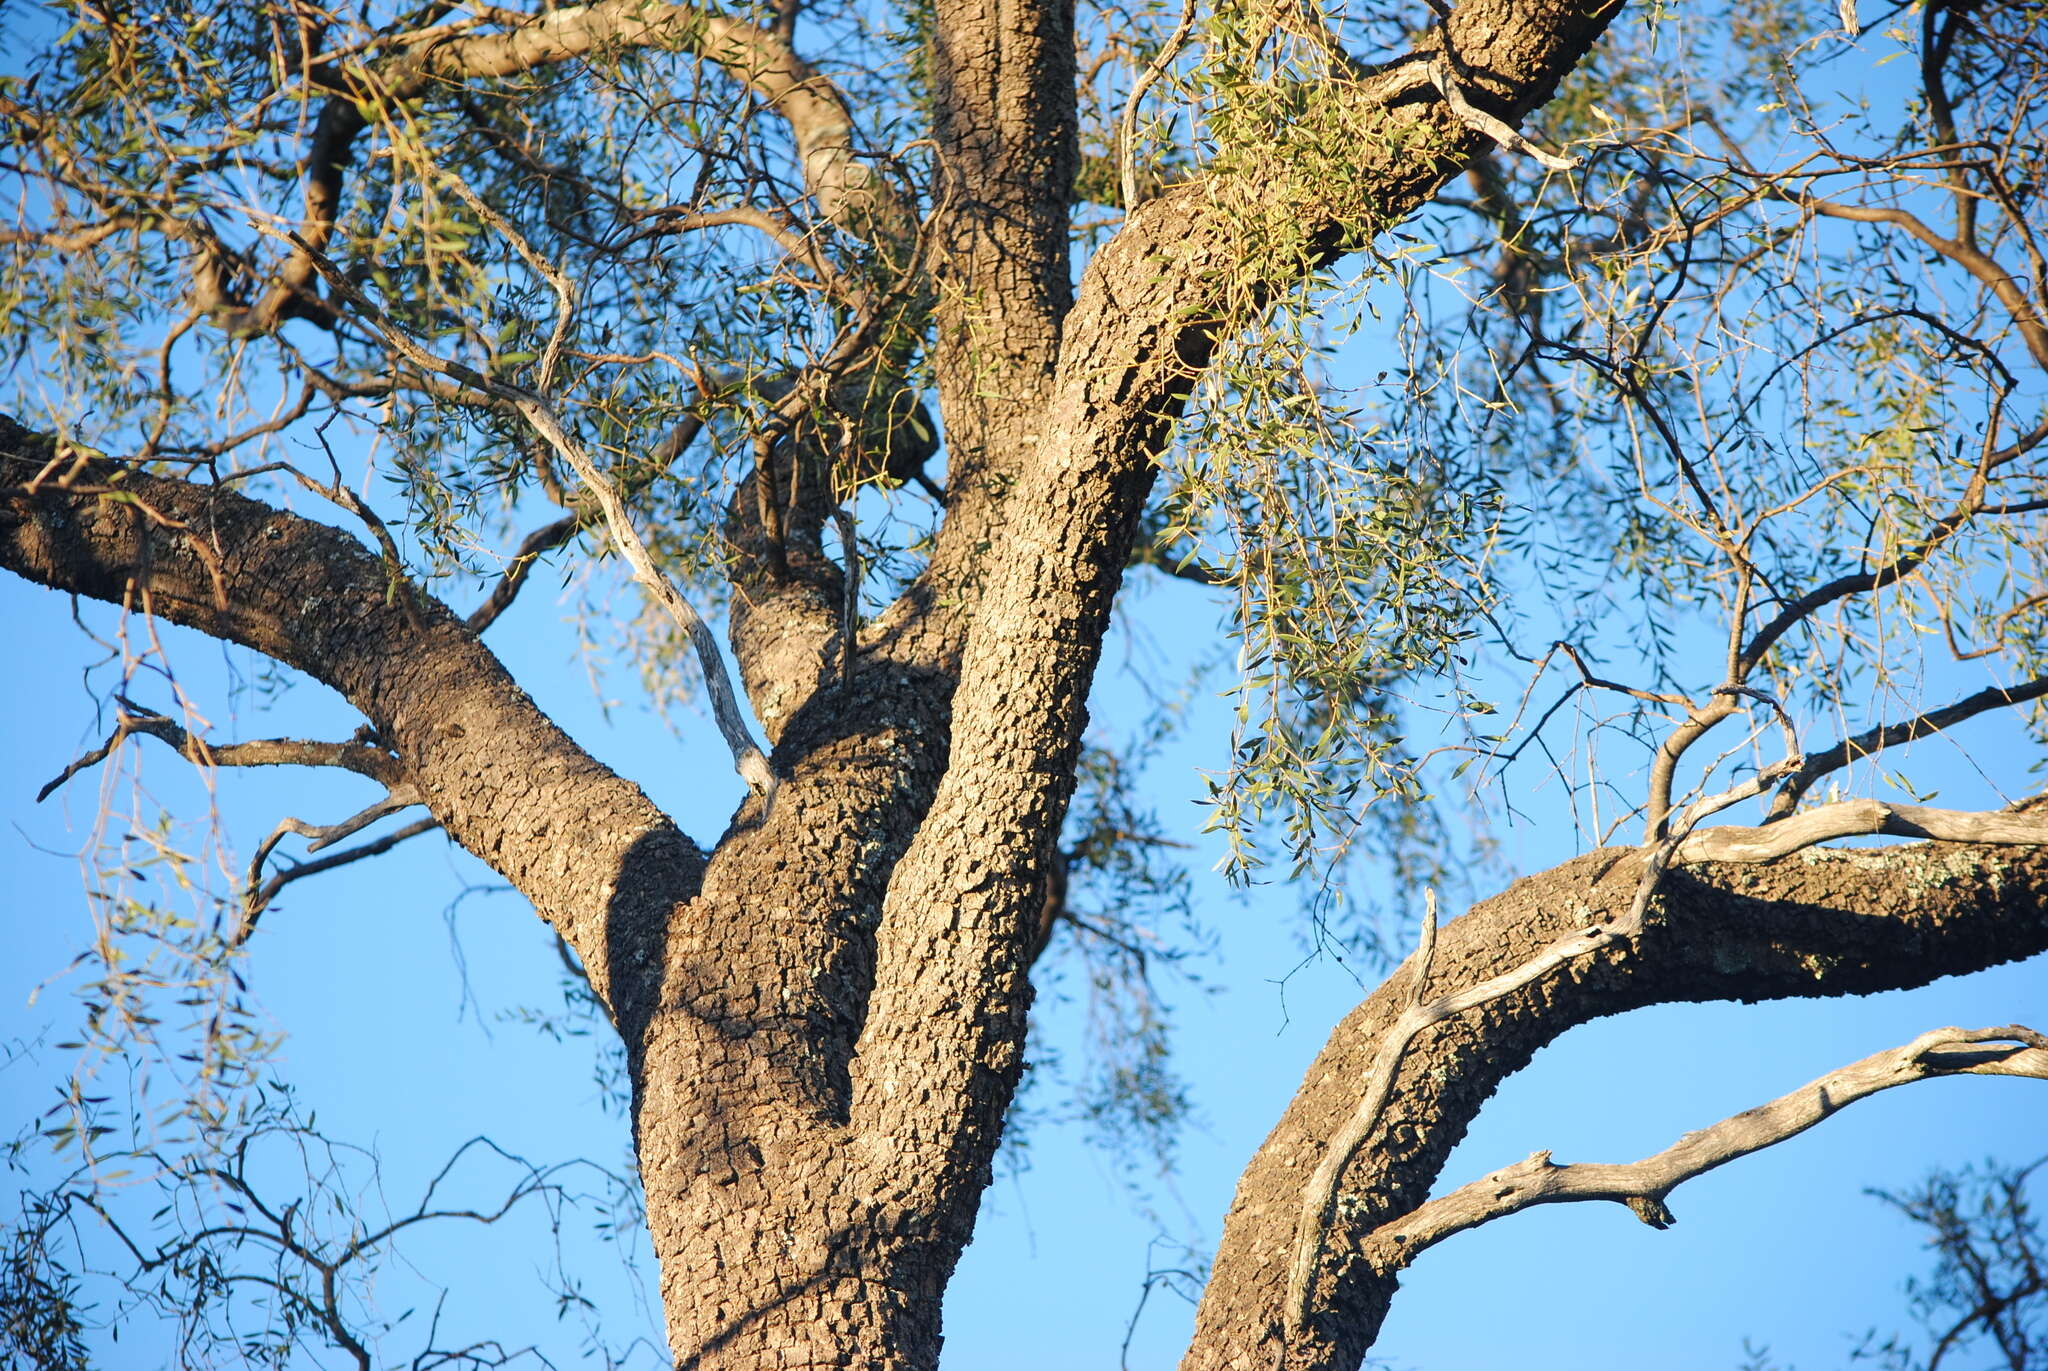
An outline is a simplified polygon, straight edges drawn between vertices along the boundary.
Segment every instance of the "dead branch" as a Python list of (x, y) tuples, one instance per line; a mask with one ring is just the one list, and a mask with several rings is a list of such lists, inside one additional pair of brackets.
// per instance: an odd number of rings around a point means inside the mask
[[(1458, 1011), (1443, 1008), (1461, 996), (1444, 997), (1433, 1003), (1423, 1002), (1438, 941), (1435, 890), (1426, 888), (1424, 916), (1418, 948), (1402, 966), (1409, 978), (1409, 1004), (1386, 1035), (1350, 1120), (1329, 1143), (1303, 1194), (1302, 1207), (1297, 1227), (1286, 1309), (1291, 1326), (1298, 1328), (1306, 1315), (1310, 1289), (1338, 1196), (1341, 1176), (1378, 1120), (1392, 1089), (1400, 1061), (1412, 1039), (1424, 1028)], [(1521, 969), (1542, 961), (1547, 952)]]
[(1535, 1205), (1586, 1200), (1609, 1200), (1626, 1205), (1646, 1223), (1661, 1230), (1675, 1221), (1664, 1201), (1671, 1190), (1688, 1179), (1796, 1136), (1845, 1106), (1880, 1091), (1926, 1079), (1964, 1074), (2008, 1076), (2048, 1080), (2048, 1037), (2022, 1026), (1977, 1029), (1941, 1028), (1837, 1070), (1775, 1100), (1686, 1135), (1661, 1153), (1630, 1164), (1555, 1164), (1546, 1150), (1427, 1203), (1366, 1235), (1366, 1259), (1387, 1272), (1406, 1266), (1422, 1251), (1458, 1233)]
[(262, 879), (263, 866), (282, 838), (292, 833), (308, 839), (307, 852), (317, 852), (400, 810), (425, 803), (418, 790), (409, 783), (396, 786), (382, 799), (331, 825), (314, 825), (290, 816), (282, 819), (253, 855), (245, 881), (243, 926), (237, 936), (238, 942), (252, 931), (255, 920), (278, 889), (291, 880), (382, 852), (397, 842), (439, 824), (437, 819), (420, 821), (390, 838), (314, 864), (305, 864), (268, 881)]
[(295, 881), (362, 860), (381, 855), (406, 840), (441, 827), (439, 820), (429, 817), (419, 819), (361, 845), (311, 860), (297, 863), (274, 872), (259, 886), (245, 894), (242, 925), (237, 934), (237, 942), (244, 940), (253, 932), (259, 917), (283, 887)]
[(1418, 949), (1404, 966), (1413, 965), (1409, 1005), (1383, 1035), (1350, 1120), (1325, 1149), (1323, 1157), (1304, 1190), (1290, 1267), (1286, 1311), (1290, 1327), (1297, 1330), (1307, 1317), (1315, 1272), (1325, 1250), (1330, 1220), (1340, 1201), (1342, 1176), (1381, 1117), (1409, 1044), (1426, 1028), (1519, 991), (1556, 968), (1605, 947), (1632, 939), (1642, 930), (1659, 883), (1699, 821), (1762, 792), (1799, 759), (1791, 756), (1730, 788), (1690, 804), (1668, 834), (1643, 849), (1643, 865), (1629, 909), (1620, 920), (1591, 923), (1562, 936), (1514, 968), (1460, 992), (1423, 1001), (1437, 937), (1434, 891), (1426, 891), (1426, 911)]
[(1694, 831), (1679, 844), (1675, 859), (1681, 864), (1713, 861), (1743, 863), (1763, 863), (1835, 838), (1876, 835), (1991, 844), (2048, 844), (2048, 816), (2005, 812), (1969, 812), (1865, 799), (1830, 804), (1759, 827), (1718, 827)]
[(1428, 81), (1445, 100), (1452, 113), (1466, 128), (1487, 138), (1504, 150), (1526, 155), (1550, 172), (1573, 171), (1583, 163), (1577, 156), (1558, 156), (1543, 149), (1505, 122), (1473, 105), (1466, 97), (1448, 62), (1441, 57), (1425, 62), (1422, 67)]

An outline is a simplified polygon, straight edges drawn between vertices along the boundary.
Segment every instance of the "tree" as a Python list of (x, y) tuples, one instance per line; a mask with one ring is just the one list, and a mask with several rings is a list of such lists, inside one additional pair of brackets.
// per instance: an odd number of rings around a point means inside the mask
[[(1695, 29), (1608, 5), (1470, 3), (1444, 12), (1223, 4), (1173, 15), (1121, 7), (594, 4), (333, 12), (294, 1), (156, 11), (85, 5), (0, 93), (17, 138), (6, 288), (17, 414), (1, 428), (0, 565), (35, 582), (233, 642), (340, 693), (363, 721), (345, 741), (210, 737), (149, 648), (128, 651), (112, 734), (74, 772), (153, 737), (206, 769), (279, 764), (346, 768), (386, 797), (336, 824), (286, 819), (196, 932), (108, 884), (126, 932), (175, 941), (207, 1005), (194, 1136), (228, 1157), (249, 1115), (235, 960), (283, 886), (436, 827), (531, 899), (623, 1042), (639, 1171), (678, 1365), (933, 1365), (939, 1296), (970, 1233), (1024, 1058), (1034, 964), (1131, 943), (1073, 907), (1081, 881), (1144, 888), (1158, 836), (1123, 814), (1118, 758), (1083, 751), (1087, 697), (1126, 569), (1138, 562), (1221, 591), (1238, 641), (1240, 733), (1210, 801), (1233, 870), (1252, 880), (1277, 843), (1327, 930), (1371, 932), (1331, 900), (1366, 856), (1432, 896), (1415, 952), (1343, 1023), (1239, 1184), (1185, 1366), (1357, 1366), (1416, 1252), (1530, 1203), (1613, 1198), (1658, 1225), (1680, 1180), (1787, 1137), (1862, 1094), (1939, 1074), (2048, 1075), (2048, 1041), (2026, 1026), (1935, 1030), (1630, 1166), (1555, 1166), (1543, 1155), (1430, 1201), (1436, 1169), (1495, 1084), (1574, 1023), (1659, 1001), (1849, 995), (1997, 964), (2047, 947), (2048, 824), (2021, 804), (1990, 813), (1812, 792), (1893, 780), (1884, 752), (2048, 696), (2036, 450), (2048, 435), (2039, 5), (1928, 3), (1856, 47), (1857, 18), (1745, 7)], [(485, 643), (491, 625), (550, 557), (603, 576), (608, 550), (642, 589), (647, 612), (623, 624), (657, 691), (699, 679), (748, 796), (715, 843), (689, 835), (541, 713)], [(1438, 789), (1507, 815), (1506, 776), (1549, 767), (1594, 848), (1436, 925), (1432, 899), (1462, 864)], [(1333, 380), (1327, 320), (1399, 287), (1408, 361), (1381, 390)], [(137, 980), (109, 953), (95, 1030), (147, 1049)], [(415, 808), (409, 823), (314, 861), (273, 861), (287, 833), (330, 845)], [(48, 1312), (68, 1298), (25, 1248), (13, 1299)], [(291, 1329), (370, 1359), (315, 1300)], [(90, 1150), (103, 1127), (82, 1090), (56, 1133)], [(1865, 55), (1909, 54), (1912, 90), (1892, 72), (1832, 84)], [(1523, 704), (1503, 715), (1483, 694), (1503, 666), (1525, 673)], [(1866, 850), (1817, 845), (1866, 834), (1924, 840)], [(699, 604), (723, 614), (735, 684)], [(134, 698), (150, 671), (181, 714)], [(1703, 824), (1757, 799), (1755, 826)], [(231, 1162), (191, 1175), (233, 1190)]]
[(1928, 1335), (1929, 1349), (1924, 1362), (1899, 1338), (1869, 1339), (1863, 1354), (1884, 1366), (1935, 1371), (1948, 1357), (1984, 1339), (1996, 1349), (1997, 1360), (2012, 1371), (2026, 1371), (2043, 1363), (2039, 1324), (2048, 1282), (2043, 1276), (2040, 1234), (2027, 1194), (2029, 1179), (2043, 1164), (2039, 1160), (2022, 1167), (1990, 1166), (1953, 1174), (1937, 1173), (1908, 1195), (1876, 1192), (1885, 1202), (1933, 1232), (1929, 1242), (1938, 1258), (1929, 1278), (1907, 1283), (1911, 1310)]

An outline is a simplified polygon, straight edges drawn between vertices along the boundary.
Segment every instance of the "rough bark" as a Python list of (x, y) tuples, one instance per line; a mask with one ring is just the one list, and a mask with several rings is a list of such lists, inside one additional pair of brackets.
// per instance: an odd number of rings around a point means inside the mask
[[(101, 526), (97, 549), (37, 557), (28, 547), (64, 521), (49, 503), (119, 523), (97, 495), (38, 493), (4, 561), (39, 579), (115, 600), (146, 580), (162, 614), (275, 654), (342, 688), (425, 783), (452, 835), (516, 881), (564, 929), (620, 1023), (634, 1074), (636, 1131), (674, 1349), (685, 1365), (934, 1363), (938, 1296), (968, 1236), (1021, 1058), (1033, 918), (1070, 789), (1087, 691), (1157, 451), (1240, 286), (1241, 214), (1304, 208), (1262, 204), (1255, 188), (1191, 188), (1151, 204), (1090, 268), (1078, 304), (1069, 307), (1066, 218), (1073, 165), (1071, 14), (1056, 4), (940, 13), (935, 51), (940, 139), (956, 178), (935, 285), (937, 369), (949, 458), (947, 519), (928, 576), (868, 634), (843, 684), (794, 683), (804, 703), (776, 722), (776, 803), (744, 809), (707, 864), (665, 822), (591, 824), (602, 841), (563, 841), (573, 804), (548, 792), (439, 784), (453, 748), (473, 734), (520, 739), (508, 724), (416, 720), (475, 673), (517, 692), (451, 614), (421, 601), (426, 636), (377, 596), (384, 569), (339, 533), (294, 525), (301, 578), (348, 567), (371, 634), (311, 652), (278, 633), (255, 632), (164, 578), (195, 578), (188, 541), (159, 530), (147, 555)], [(1604, 23), (1561, 10), (1528, 15), (1550, 45), (1505, 104), (1533, 105)], [(236, 497), (155, 480), (147, 488), (175, 520), (269, 526), (288, 517)], [(1377, 223), (1405, 214), (1454, 168), (1449, 159), (1379, 154)], [(255, 533), (227, 545), (252, 566), (227, 602), (254, 607), (295, 584), (279, 561), (249, 555)], [(593, 764), (564, 739), (515, 753), (550, 776), (583, 777)], [(1443, 107), (1421, 102), (1399, 117), (1440, 126), (1439, 147), (1464, 137)], [(1333, 252), (1360, 205), (1316, 205)], [(392, 679), (418, 681), (410, 711), (390, 701)], [(962, 656), (973, 688), (953, 697)]]
[(445, 606), (394, 578), (383, 562), (342, 531), (220, 488), (148, 475), (103, 459), (73, 457), (0, 416), (0, 566), (41, 584), (150, 613), (263, 653), (332, 687), (358, 709), (449, 835), (516, 885), (578, 954), (615, 1018), (644, 1014), (647, 938), (672, 902), (694, 892), (705, 867), (702, 851), (636, 788), (590, 757), (544, 715), (491, 653)]
[[(1342, 1200), (1320, 1264), (1310, 1317), (1292, 1341), (1286, 1335), (1285, 1296), (1303, 1185), (1352, 1107), (1388, 1027), (1408, 1002), (1404, 978), (1394, 977), (1341, 1023), (1306, 1075), (1303, 1086), (1240, 1180), (1184, 1368), (1356, 1367), (1386, 1314), (1402, 1263), (1370, 1260), (1361, 1253), (1424, 1201), (1444, 1160), (1499, 1083), (1567, 1029), (1592, 1019), (1656, 1003), (1864, 994), (1988, 967), (2048, 949), (2048, 854), (2042, 850), (1931, 843), (1871, 851), (1808, 850), (1765, 865), (1702, 864), (1666, 874), (1641, 937), (1575, 960), (1519, 991), (1423, 1033), (1409, 1046), (1379, 1124), (1342, 1179)], [(1620, 920), (1635, 898), (1644, 857), (1634, 850), (1595, 852), (1518, 883), (1444, 928), (1435, 957), (1431, 994), (1454, 991), (1511, 970), (1572, 930)]]
[[(1541, 103), (1597, 38), (1616, 6), (1474, 0), (1431, 38), (1458, 72), (1457, 101), (1423, 81), (1334, 83), (1328, 95), (1388, 134), (1358, 147), (1355, 173), (1334, 193), (1240, 170), (1199, 177), (1143, 204), (1071, 287), (1068, 213), (1076, 166), (1072, 10), (1059, 0), (981, 7), (941, 0), (933, 16), (933, 130), (947, 175), (926, 299), (948, 465), (945, 516), (926, 575), (840, 659), (840, 571), (826, 554), (828, 434), (794, 432), (740, 488), (727, 531), (736, 556), (734, 646), (781, 778), (771, 803), (750, 799), (708, 854), (551, 725), (467, 627), (347, 534), (219, 488), (57, 455), (50, 442), (0, 424), (0, 566), (69, 592), (127, 604), (269, 654), (336, 688), (365, 714), (396, 770), (456, 840), (514, 882), (578, 953), (623, 1035), (632, 1072), (635, 1138), (678, 1365), (929, 1367), (938, 1361), (940, 1297), (971, 1228), (1018, 1073), (1048, 858), (1066, 812), (1090, 685), (1161, 445), (1215, 344), (1299, 276), (1301, 257), (1248, 270), (1247, 225), (1285, 215), (1323, 257), (1357, 247), (1433, 194), (1478, 143), (1474, 117), (1515, 120)], [(1359, 1257), (1374, 1230), (1415, 1206), (1480, 1100), (1571, 1023), (1662, 999), (1844, 993), (1987, 964), (2048, 945), (2038, 897), (2048, 858), (1969, 847), (1924, 847), (1879, 856), (1824, 856), (1670, 874), (1645, 932), (1417, 1039), (1378, 1132), (1350, 1169), (1306, 1326), (1290, 1341), (1282, 1303), (1301, 1193), (1399, 1003), (1385, 990), (1345, 1022), (1242, 1183), (1188, 1366), (1356, 1366), (1393, 1292), (1394, 1264)], [(389, 98), (567, 60), (612, 43), (664, 43), (724, 66), (787, 123), (821, 217), (865, 240), (876, 281), (909, 261), (907, 211), (861, 159), (845, 105), (779, 35), (690, 7), (611, 1), (552, 10), (515, 33), (443, 42), (358, 77)], [(1519, 886), (1446, 929), (1435, 975), (1444, 986), (1481, 980), (1634, 896), (1638, 857), (1598, 853)], [(776, 460), (803, 464), (809, 484), (782, 509), (774, 482)], [(350, 132), (313, 171), (338, 177)]]

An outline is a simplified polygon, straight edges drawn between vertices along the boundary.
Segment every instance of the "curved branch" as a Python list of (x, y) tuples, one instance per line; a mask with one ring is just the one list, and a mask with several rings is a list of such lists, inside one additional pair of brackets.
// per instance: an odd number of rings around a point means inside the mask
[(430, 816), (412, 822), (358, 846), (283, 868), (275, 872), (258, 887), (245, 894), (243, 921), (237, 940), (244, 938), (253, 930), (257, 919), (285, 886), (295, 881), (362, 860), (379, 856), (411, 838), (441, 827), (439, 821)]
[(526, 536), (484, 602), (465, 619), (465, 626), (474, 634), (482, 634), (516, 599), (540, 556), (571, 541), (584, 525), (580, 515), (570, 514), (537, 528)]
[(647, 0), (602, 0), (592, 4), (551, 9), (507, 33), (475, 35), (473, 19), (406, 33), (399, 49), (369, 63), (328, 62), (307, 74), (314, 88), (331, 93), (315, 120), (304, 161), (307, 170), (297, 236), (302, 241), (277, 265), (254, 303), (237, 298), (231, 284), (248, 266), (197, 219), (186, 232), (202, 253), (194, 289), (203, 310), (235, 337), (270, 332), (295, 317), (331, 326), (334, 310), (314, 289), (320, 275), (318, 260), (331, 241), (344, 201), (344, 175), (357, 141), (379, 109), (416, 102), (446, 83), (500, 78), (620, 49), (658, 46), (683, 51), (720, 67), (788, 122), (807, 189), (828, 221), (863, 239), (889, 245), (903, 237), (911, 216), (895, 189), (856, 153), (850, 107), (832, 82), (795, 54), (780, 35), (694, 4), (654, 4)]
[(1808, 755), (1773, 800), (1771, 818), (1790, 814), (1804, 794), (1820, 777), (1888, 748), (1939, 732), (1983, 712), (2048, 696), (2048, 677), (2040, 677), (2011, 688), (1989, 687), (1950, 705), (1899, 723), (1875, 726), (1822, 751)]
[(1675, 1222), (1664, 1198), (1681, 1183), (1804, 1132), (1847, 1105), (1884, 1090), (1924, 1080), (1967, 1074), (2048, 1079), (2048, 1038), (2029, 1028), (2009, 1026), (1974, 1030), (1943, 1027), (1839, 1069), (1781, 1097), (1685, 1136), (1664, 1151), (1630, 1164), (1555, 1164), (1545, 1150), (1430, 1202), (1370, 1234), (1365, 1241), (1366, 1259), (1385, 1270), (1399, 1270), (1428, 1248), (1456, 1234), (1539, 1204), (1608, 1199), (1625, 1205), (1648, 1225), (1662, 1230)]
[(609, 958), (615, 929), (667, 918), (672, 905), (695, 892), (703, 855), (640, 791), (592, 758), (542, 713), (492, 654), (438, 600), (417, 596), (417, 626), (391, 598), (384, 564), (352, 536), (224, 489), (151, 475), (109, 459), (81, 456), (60, 462), (56, 443), (0, 417), (0, 567), (43, 585), (119, 605), (140, 586), (159, 616), (262, 653), (332, 686), (364, 715), (449, 835), (515, 884), (581, 956), (615, 1013), (625, 1014), (651, 992), (650, 971)]
[[(1761, 864), (1695, 863), (1665, 872), (1638, 931), (1548, 970), (1519, 989), (1423, 1030), (1407, 1045), (1397, 1080), (1376, 1124), (1343, 1173), (1309, 1313), (1296, 1331), (1286, 1331), (1289, 1269), (1302, 1188), (1357, 1106), (1361, 1089), (1410, 997), (1399, 977), (1375, 993), (1334, 1032), (1295, 1099), (1240, 1181), (1185, 1369), (1284, 1364), (1291, 1369), (1353, 1367), (1376, 1333), (1394, 1292), (1394, 1274), (1364, 1257), (1369, 1236), (1416, 1213), (1454, 1143), (1498, 1083), (1570, 1027), (1597, 1017), (1657, 1003), (1846, 995), (1919, 983), (2048, 951), (2048, 847), (1914, 844), (1876, 850), (1804, 852), (1799, 860)], [(1595, 852), (1519, 883), (1442, 929), (1434, 952), (1433, 995), (1460, 996), (1529, 963), (1575, 932), (1619, 923), (1639, 895), (1647, 855)]]
[(852, 113), (842, 93), (812, 65), (799, 58), (781, 35), (698, 5), (650, 3), (646, 0), (601, 0), (591, 4), (550, 9), (525, 26), (504, 34), (422, 39), (407, 60), (420, 90), (430, 81), (465, 81), (510, 75), (619, 48), (664, 47), (685, 51), (722, 68), (788, 122), (808, 189), (828, 221), (865, 239), (894, 241), (908, 228), (908, 211), (892, 188), (855, 152)]
[(1718, 827), (1694, 831), (1677, 846), (1678, 863), (1723, 862), (1743, 864), (1763, 863), (1841, 837), (1881, 835), (1981, 844), (2048, 844), (2048, 815), (1957, 811), (1865, 799), (1830, 804), (1759, 827)]

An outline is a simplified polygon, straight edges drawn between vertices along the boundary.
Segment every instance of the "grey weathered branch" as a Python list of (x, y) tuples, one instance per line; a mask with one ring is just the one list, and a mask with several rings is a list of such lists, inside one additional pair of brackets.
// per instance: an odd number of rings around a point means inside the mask
[(1473, 105), (1466, 97), (1448, 63), (1440, 58), (1433, 58), (1420, 65), (1428, 81), (1443, 97), (1454, 115), (1465, 127), (1486, 137), (1505, 150), (1525, 154), (1550, 171), (1570, 171), (1581, 165), (1581, 158), (1561, 157), (1544, 150), (1504, 121)]
[(1198, 11), (1196, 0), (1185, 0), (1176, 26), (1158, 53), (1133, 82), (1120, 118), (1116, 151), (1118, 156), (1119, 180), (1123, 208), (1127, 215), (1138, 207), (1140, 181), (1136, 166), (1135, 133), (1136, 112), (1143, 97), (1178, 56), (1181, 49), (1191, 34)]
[(1774, 1100), (1687, 1135), (1653, 1156), (1629, 1164), (1555, 1164), (1544, 1150), (1428, 1203), (1368, 1234), (1363, 1245), (1366, 1259), (1385, 1271), (1399, 1270), (1426, 1249), (1458, 1233), (1536, 1205), (1589, 1200), (1621, 1202), (1651, 1227), (1666, 1228), (1674, 1221), (1664, 1199), (1678, 1185), (1736, 1159), (1776, 1145), (1816, 1125), (1845, 1106), (1886, 1089), (1934, 1078), (1967, 1074), (2048, 1079), (2048, 1037), (2026, 1027), (2006, 1026), (1971, 1030), (1949, 1027), (1932, 1030), (1905, 1044), (1841, 1068)]
[[(296, 881), (358, 861), (379, 856), (406, 840), (442, 827), (437, 819), (429, 816), (411, 822), (361, 845), (277, 870), (261, 883), (245, 889), (242, 922), (236, 936), (238, 941), (247, 938), (254, 930), (257, 920), (284, 886)], [(322, 845), (315, 843), (308, 850)], [(252, 869), (252, 880), (257, 873)]]
[(288, 816), (281, 820), (256, 851), (249, 865), (245, 883), (244, 904), (245, 933), (274, 890), (262, 881), (262, 870), (270, 854), (285, 836), (292, 834), (309, 839), (307, 852), (317, 852), (396, 812), (423, 803), (419, 791), (409, 783), (392, 789), (384, 798), (333, 824), (316, 825)]
[(1339, 1179), (1383, 1111), (1402, 1057), (1418, 1031), (1438, 1019), (1431, 1015), (1440, 1007), (1424, 1002), (1434, 958), (1437, 939), (1437, 903), (1434, 889), (1425, 889), (1425, 911), (1418, 948), (1402, 966), (1407, 975), (1409, 1007), (1396, 1022), (1374, 1064), (1353, 1115), (1331, 1141), (1322, 1160), (1304, 1190), (1290, 1277), (1287, 1310), (1291, 1325), (1297, 1326), (1306, 1308), (1307, 1295), (1337, 1196)]
[(1329, 1225), (1339, 1202), (1342, 1177), (1380, 1121), (1408, 1047), (1423, 1030), (1520, 991), (1569, 962), (1635, 938), (1642, 929), (1661, 880), (1700, 821), (1758, 793), (1797, 759), (1790, 758), (1724, 791), (1700, 799), (1690, 805), (1670, 831), (1642, 851), (1642, 866), (1628, 910), (1616, 921), (1593, 920), (1554, 941), (1518, 965), (1479, 984), (1428, 1002), (1422, 1000), (1435, 950), (1437, 931), (1434, 891), (1426, 892), (1427, 904), (1420, 945), (1410, 960), (1414, 967), (1409, 1006), (1394, 1020), (1374, 1054), (1356, 1105), (1347, 1123), (1333, 1137), (1302, 1193), (1292, 1252), (1285, 1308), (1290, 1328), (1298, 1329), (1310, 1313), (1310, 1298), (1317, 1267), (1326, 1252)]
[(756, 794), (772, 799), (776, 780), (763, 753), (751, 738), (714, 633), (669, 579), (655, 566), (617, 490), (576, 441), (566, 433), (551, 408), (536, 396), (523, 396), (515, 401), (522, 415), (575, 470), (600, 503), (609, 530), (637, 580), (690, 639), (703, 673), (716, 722), (733, 756), (737, 771)]
[(1879, 835), (1986, 844), (2048, 844), (2048, 814), (1960, 811), (1863, 799), (1826, 805), (1759, 827), (1729, 826), (1695, 830), (1680, 843), (1675, 859), (1682, 864), (1706, 862), (1764, 863), (1836, 838)]

